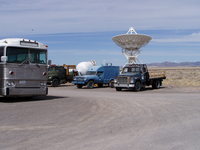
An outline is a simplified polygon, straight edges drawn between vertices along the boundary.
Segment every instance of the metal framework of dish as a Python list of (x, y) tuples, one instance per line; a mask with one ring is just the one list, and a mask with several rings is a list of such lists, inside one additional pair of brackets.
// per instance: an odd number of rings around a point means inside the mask
[(137, 58), (141, 51), (140, 48), (144, 46), (149, 43), (149, 42), (152, 38), (150, 36), (141, 34), (137, 34), (137, 33), (133, 27), (131, 27), (127, 33), (122, 35), (114, 36), (112, 39), (118, 46), (122, 48), (122, 52), (127, 59), (128, 59), (128, 63), (133, 64), (137, 62), (138, 60)]

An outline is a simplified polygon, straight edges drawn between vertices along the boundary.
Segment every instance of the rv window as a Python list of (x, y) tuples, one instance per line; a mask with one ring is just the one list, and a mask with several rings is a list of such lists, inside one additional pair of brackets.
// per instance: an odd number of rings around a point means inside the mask
[[(0, 57), (1, 58), (1, 56), (5, 55), (4, 54), (4, 47), (0, 47)], [(1, 63), (1, 59), (0, 60)]]
[(46, 64), (47, 62), (47, 60), (46, 55), (47, 55), (45, 50), (43, 50), (31, 49), (30, 52), (30, 59), (31, 63), (33, 63)]
[[(8, 61), (6, 62), (11, 63), (23, 63), (23, 62), (27, 63), (29, 62), (31, 63), (46, 64), (47, 62), (47, 52), (46, 50), (34, 49), (25, 48), (19, 47), (8, 47), (7, 50)], [(27, 62), (25, 62), (26, 60)]]
[(11, 63), (21, 63), (26, 60), (28, 60), (28, 49), (26, 48), (12, 47), (8, 47), (7, 50), (8, 61), (6, 62)]

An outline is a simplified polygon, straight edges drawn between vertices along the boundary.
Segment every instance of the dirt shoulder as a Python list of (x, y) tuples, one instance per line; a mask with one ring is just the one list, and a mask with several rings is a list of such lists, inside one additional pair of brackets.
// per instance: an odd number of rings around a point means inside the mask
[(164, 71), (166, 74), (167, 79), (165, 81), (164, 79), (163, 85), (169, 87), (200, 87), (200, 67), (180, 67), (162, 68), (153, 67), (149, 69), (151, 70), (155, 70)]

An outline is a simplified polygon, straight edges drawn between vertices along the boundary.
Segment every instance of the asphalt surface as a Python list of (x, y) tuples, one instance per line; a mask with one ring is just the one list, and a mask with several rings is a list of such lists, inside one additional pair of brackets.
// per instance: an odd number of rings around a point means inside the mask
[(56, 88), (49, 88), (49, 95), (46, 97), (41, 97), (30, 99), (26, 98), (10, 99), (0, 98), (0, 150), (200, 150), (200, 88), (171, 88), (167, 87), (157, 90), (148, 89), (142, 92), (136, 92), (128, 91), (116, 92), (115, 89), (107, 88), (83, 89), (77, 89), (73, 86), (64, 86)]

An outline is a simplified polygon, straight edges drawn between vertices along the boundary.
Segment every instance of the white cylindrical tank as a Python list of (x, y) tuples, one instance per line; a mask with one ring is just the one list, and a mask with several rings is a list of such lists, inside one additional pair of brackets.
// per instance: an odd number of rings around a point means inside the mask
[(85, 75), (89, 68), (93, 66), (96, 66), (96, 61), (89, 61), (87, 62), (80, 62), (77, 66), (76, 68), (80, 76), (81, 75)]

